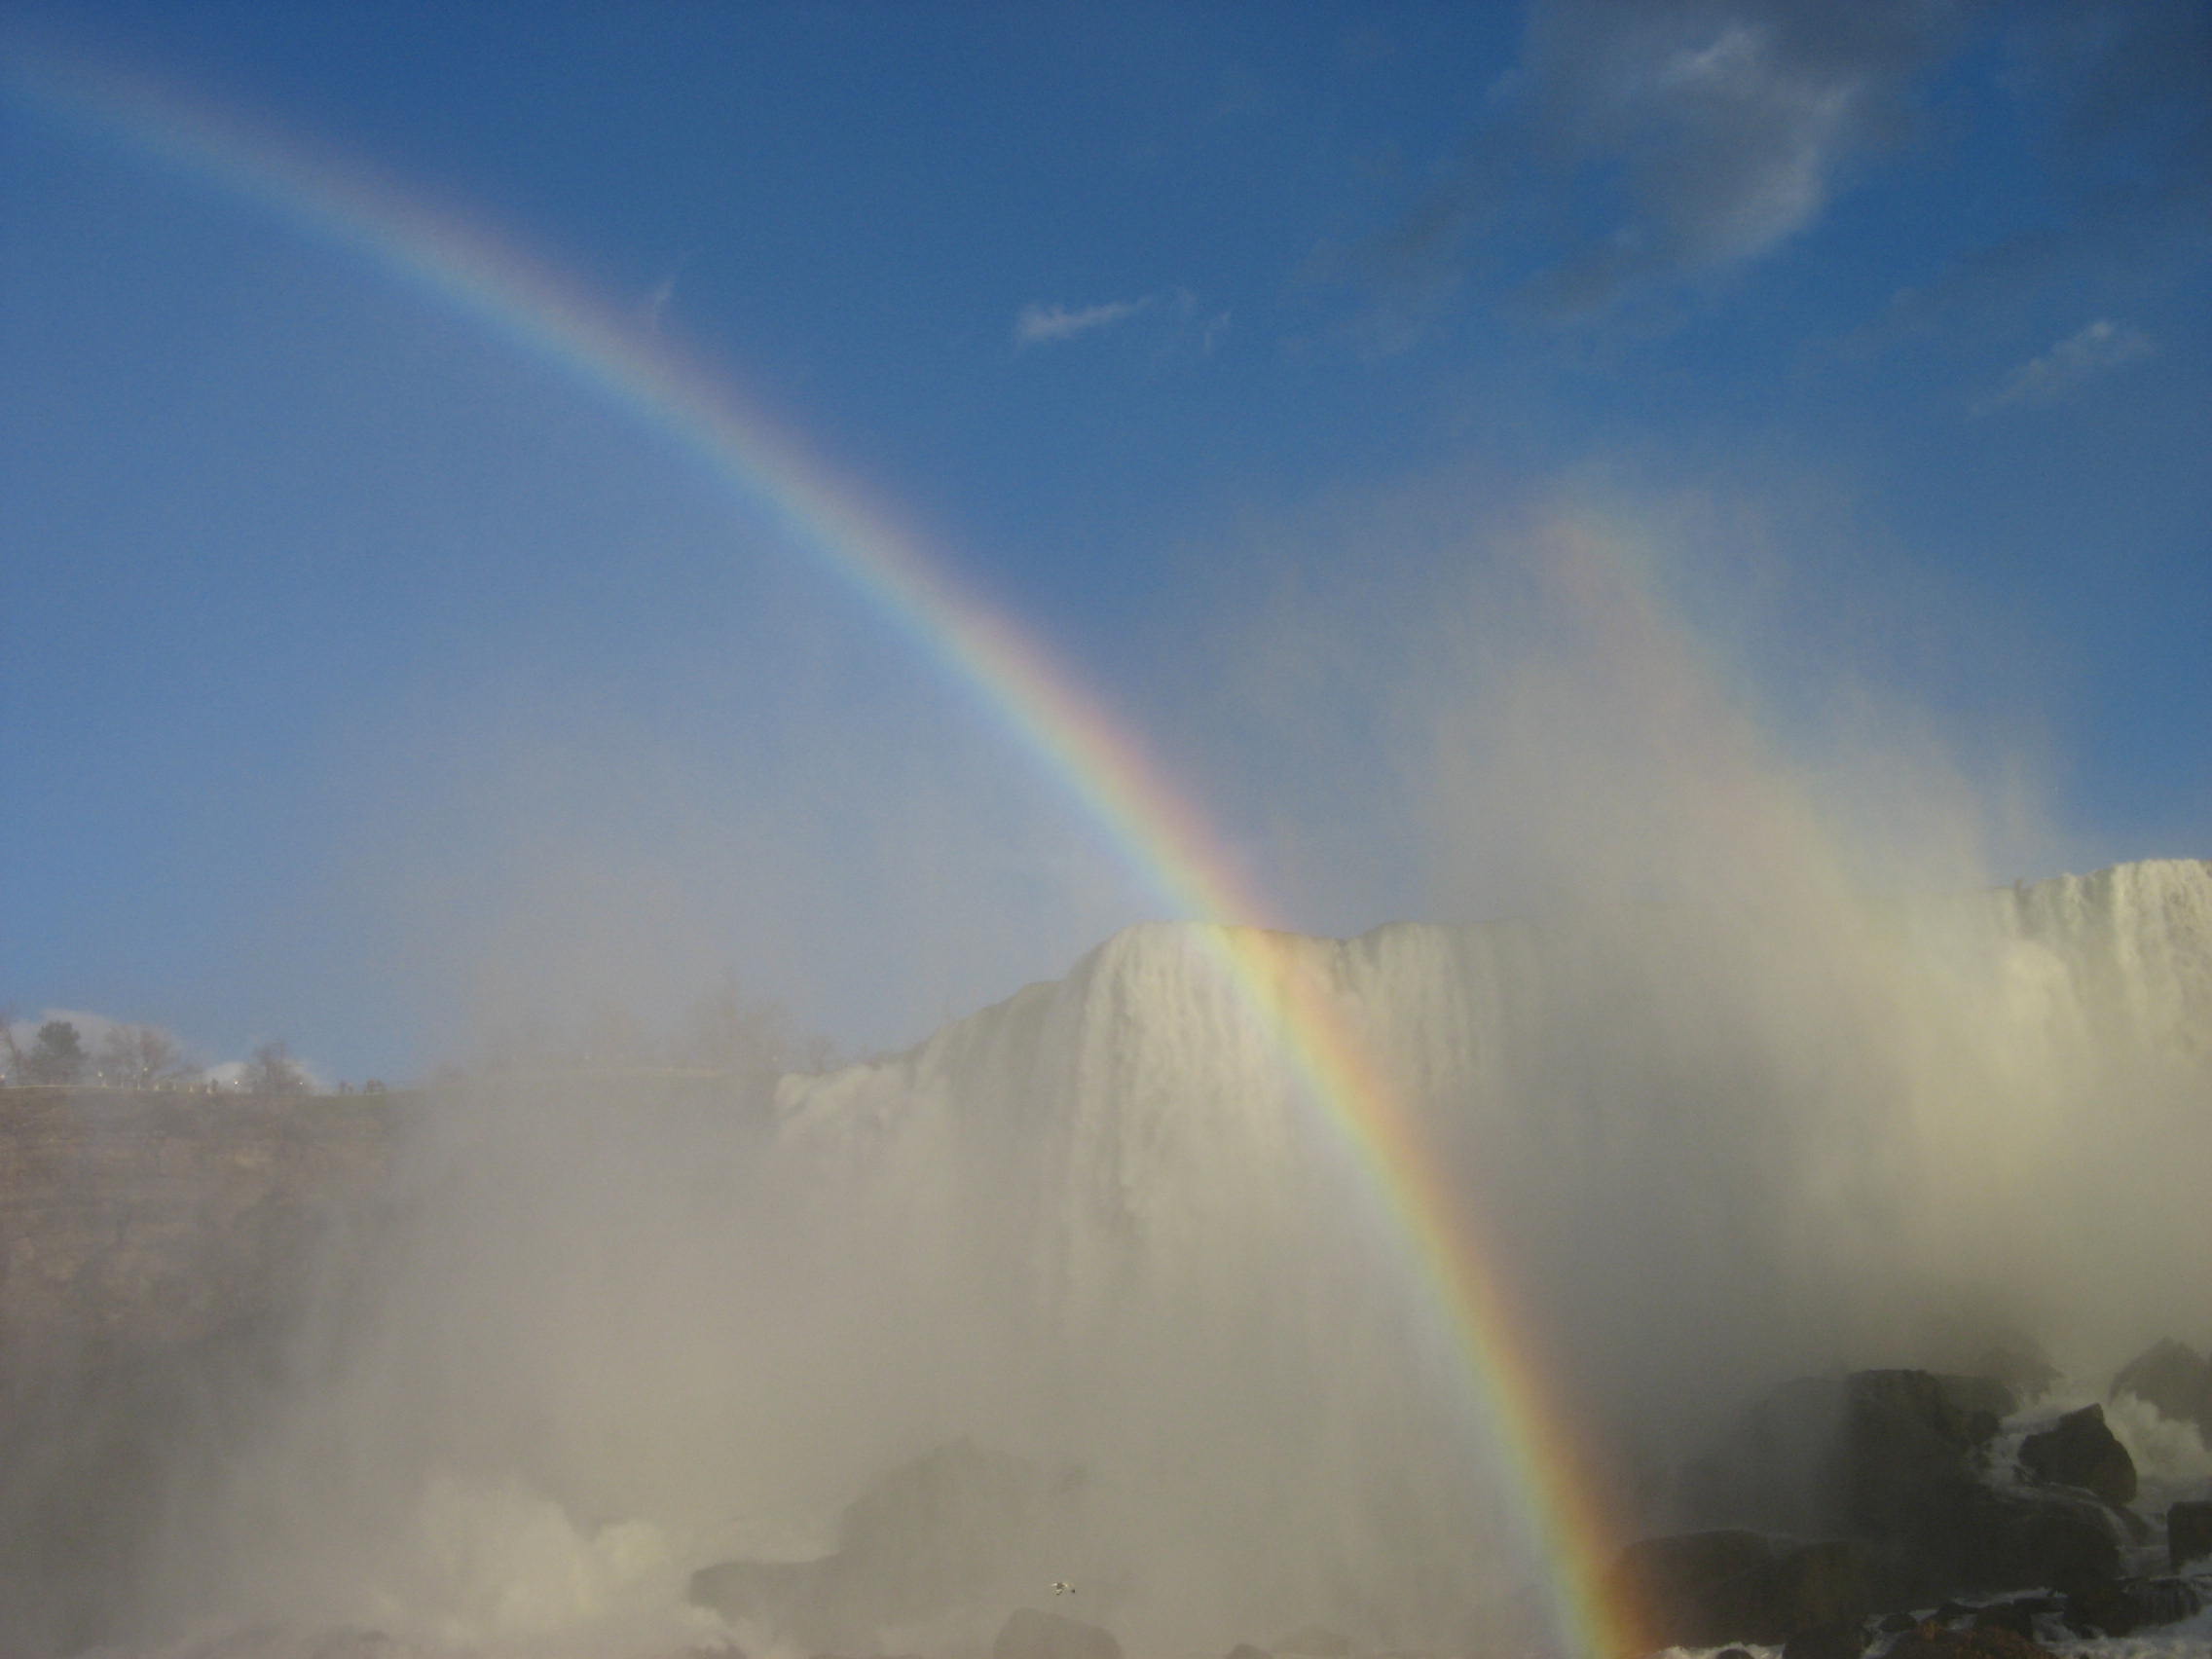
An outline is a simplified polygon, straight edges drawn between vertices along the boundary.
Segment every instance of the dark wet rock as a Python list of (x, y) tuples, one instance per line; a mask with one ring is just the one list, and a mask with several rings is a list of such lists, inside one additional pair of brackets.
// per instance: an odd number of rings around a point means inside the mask
[(1909, 1613), (1899, 1612), (1890, 1614), (1880, 1620), (1876, 1628), (1881, 1635), (1896, 1635), (1915, 1628), (1918, 1621)]
[(1769, 1582), (1767, 1609), (1772, 1627), (1793, 1632), (1859, 1625), (1872, 1609), (1864, 1547), (1851, 1540), (1827, 1540), (1802, 1545), (1784, 1554), (1776, 1564)]
[(1998, 1590), (2046, 1585), (2069, 1594), (2091, 1591), (2119, 1578), (2120, 1564), (2120, 1544), (2110, 1513), (2098, 1502), (2058, 1493), (2000, 1493), (1983, 1490), (1967, 1511), (1966, 1527), (1944, 1563), (1968, 1588)]
[(2063, 1604), (2058, 1598), (2039, 1596), (2015, 1599), (1983, 1606), (1974, 1610), (1969, 1622), (1972, 1628), (2008, 1630), (2032, 1640), (2036, 1634), (2036, 1621), (2039, 1616), (2055, 1615), (2063, 1609)]
[(2131, 1490), (2133, 1467), (2096, 1410), (2067, 1418), (2037, 1448), (2037, 1463), (2048, 1479), (2089, 1484), (2083, 1490), (1999, 1491), (1988, 1482), (1988, 1450), (2003, 1418), (2014, 1408), (2012, 1391), (1994, 1380), (1913, 1371), (1871, 1371), (1786, 1384), (1762, 1400), (1687, 1483), (1693, 1504), (1702, 1495), (1706, 1519), (1756, 1520), (1760, 1530), (1856, 1539), (1862, 1587), (1875, 1606), (1925, 1606), (1948, 1597), (2048, 1587), (2085, 1592), (2118, 1580), (2123, 1530), (2139, 1518), (2093, 1493)]
[(2053, 1659), (2049, 1649), (2010, 1630), (1996, 1628), (1944, 1629), (1931, 1621), (1899, 1636), (1890, 1649), (1888, 1659)]
[(1919, 1371), (1872, 1371), (1853, 1374), (1846, 1382), (1840, 1482), (1845, 1520), (1853, 1529), (1878, 1532), (1910, 1530), (1931, 1506), (1951, 1507), (1963, 1491), (1979, 1483), (1975, 1455), (1993, 1438), (2003, 1418), (2014, 1409), (2013, 1395), (2004, 1384), (1988, 1379), (1940, 1376)]
[(1953, 1509), (1978, 1484), (1979, 1455), (2016, 1404), (2012, 1390), (1993, 1379), (1889, 1369), (1783, 1383), (1750, 1409), (1720, 1444), (1685, 1470), (1682, 1495), (1686, 1512), (1700, 1522), (1803, 1535), (1879, 1536), (1909, 1530), (1932, 1509)]
[(1994, 1380), (2008, 1388), (2021, 1405), (2034, 1400), (2059, 1380), (2061, 1373), (2039, 1342), (2025, 1333), (2008, 1330), (1991, 1333), (1971, 1352), (1963, 1371), (1968, 1376)]
[(2084, 1637), (2120, 1638), (2191, 1617), (2203, 1604), (2195, 1589), (2181, 1579), (2124, 1579), (2066, 1598), (2064, 1616), (2067, 1626)]
[(1859, 1545), (1844, 1540), (1795, 1545), (1740, 1529), (1641, 1540), (1624, 1551), (1612, 1573), (1613, 1593), (1639, 1611), (1647, 1637), (1656, 1645), (1710, 1645), (1724, 1641), (1779, 1642), (1805, 1633), (1857, 1624), (1869, 1610), (1863, 1553)]
[(1764, 1641), (1766, 1633), (1746, 1628), (1756, 1620), (1751, 1587), (1773, 1567), (1775, 1545), (1760, 1533), (1743, 1530), (1718, 1530), (1641, 1540), (1624, 1549), (1611, 1573), (1612, 1600), (1637, 1610), (1645, 1638), (1655, 1645), (1710, 1645), (1732, 1640)]
[(1278, 1639), (1274, 1644), (1274, 1654), (1296, 1656), (1300, 1659), (1346, 1659), (1352, 1651), (1352, 1643), (1346, 1636), (1325, 1626), (1309, 1624)]
[(2163, 1339), (2121, 1368), (2114, 1378), (2108, 1394), (2115, 1399), (2123, 1394), (2134, 1394), (2172, 1420), (2194, 1422), (2207, 1439), (2212, 1441), (2212, 1357), (2203, 1356), (2182, 1343)]
[(1123, 1659), (1122, 1645), (1108, 1630), (1059, 1615), (1031, 1608), (1021, 1608), (1013, 1612), (999, 1631), (992, 1645), (992, 1659)]
[(1819, 1627), (1794, 1633), (1784, 1642), (1781, 1659), (1859, 1659), (1865, 1645), (1861, 1625), (1854, 1623)]
[(2101, 1405), (2093, 1404), (2061, 1417), (2051, 1428), (2026, 1437), (2018, 1453), (2023, 1465), (2038, 1482), (2080, 1488), (2112, 1504), (2126, 1504), (2135, 1498), (2138, 1488), (2137, 1472), (2129, 1455), (2106, 1422)]
[(2178, 1572), (2191, 1563), (2212, 1559), (2212, 1500), (2175, 1502), (2167, 1512), (2167, 1530), (2169, 1566)]
[(1732, 1646), (1721, 1650), (1714, 1655), (1713, 1659), (1751, 1659), (1751, 1656), (1747, 1649), (1739, 1646)]

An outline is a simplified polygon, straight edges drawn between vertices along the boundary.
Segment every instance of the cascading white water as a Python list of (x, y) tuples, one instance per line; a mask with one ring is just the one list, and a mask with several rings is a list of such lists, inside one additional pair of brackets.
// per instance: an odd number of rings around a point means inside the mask
[[(890, 1469), (960, 1439), (1026, 1460), (1043, 1493), (1011, 1537), (977, 1544), (998, 1566), (938, 1603), (899, 1579), (897, 1524), (791, 1629), (746, 1623), (748, 1642), (863, 1651), (967, 1650), (1055, 1578), (1143, 1649), (1199, 1651), (1322, 1620), (1372, 1645), (1455, 1645), (1543, 1564), (1530, 1560), (1489, 1424), (1398, 1214), (1189, 925), (1153, 924), (1116, 936), (1068, 974), (949, 1026), (904, 1056), (780, 1084), (772, 1115), (744, 1123), (709, 1103), (623, 1105), (577, 1092), (483, 1089), (433, 1115), (400, 1173), (393, 1225), (303, 1350), (306, 1370), (256, 1446), (181, 1520), (154, 1604), (169, 1616), (279, 1618), (540, 1646), (588, 1629), (648, 1646), (720, 1625), (681, 1599), (687, 1572), (719, 1560), (802, 1560), (837, 1549), (840, 1509)], [(1522, 1334), (1557, 1364), (1555, 1403), (1599, 1443), (1623, 1529), (1666, 1516), (1666, 1459), (1715, 1411), (1785, 1375), (1842, 1364), (1957, 1364), (2001, 1325), (2030, 1332), (2083, 1377), (2164, 1333), (2201, 1342), (2212, 1279), (2200, 1173), (2212, 1165), (2212, 865), (2171, 860), (1981, 894), (1862, 900), (1830, 881), (1796, 881), (1736, 905), (1607, 905), (1515, 923), (1390, 926), (1354, 940), (1293, 941), (1413, 1105), (1532, 1324)], [(926, 1502), (907, 1544), (932, 1550)]]

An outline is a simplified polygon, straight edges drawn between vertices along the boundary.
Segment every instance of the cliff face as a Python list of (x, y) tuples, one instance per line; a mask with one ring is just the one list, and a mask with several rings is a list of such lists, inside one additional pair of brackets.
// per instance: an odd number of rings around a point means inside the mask
[(18, 1377), (91, 1351), (119, 1357), (191, 1346), (278, 1309), (317, 1230), (345, 1206), (366, 1196), (386, 1166), (404, 1096), (281, 1099), (93, 1089), (0, 1088), (0, 1371)]
[(66, 1653), (109, 1639), (126, 1626), (134, 1564), (186, 1473), (241, 1441), (278, 1365), (286, 1315), (296, 1309), (319, 1236), (375, 1198), (410, 1102), (403, 1096), (282, 1099), (63, 1088), (0, 1088), (0, 1643), (9, 1653)]

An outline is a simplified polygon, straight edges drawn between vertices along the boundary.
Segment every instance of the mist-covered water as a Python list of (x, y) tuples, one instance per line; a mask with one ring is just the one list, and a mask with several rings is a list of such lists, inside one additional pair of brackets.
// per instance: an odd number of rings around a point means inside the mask
[[(1139, 1651), (1213, 1652), (1319, 1621), (1369, 1648), (1462, 1650), (1543, 1571), (1472, 1383), (1397, 1213), (1190, 925), (1148, 924), (1115, 936), (1060, 978), (953, 1023), (901, 1057), (780, 1082), (772, 1099), (520, 1079), (458, 1090), (422, 1114), (377, 1220), (332, 1245), (314, 1309), (239, 1446), (180, 1481), (135, 1619), (148, 1646), (195, 1632), (376, 1630), (427, 1650), (649, 1651), (733, 1637), (751, 1652), (948, 1653), (978, 1650), (1014, 1605), (1052, 1605), (1054, 1580)], [(1769, 868), (1728, 903), (1593, 903), (1517, 922), (1403, 927), (1292, 945), (1386, 1064), (1523, 1313), (1512, 1346), (1546, 1369), (1554, 1407), (1585, 1437), (1622, 1534), (1670, 1522), (1672, 1462), (1733, 1405), (1782, 1377), (1849, 1365), (1971, 1366), (1989, 1340), (2026, 1332), (2083, 1387), (2159, 1335), (2202, 1343), (2212, 1288), (2201, 1174), (2212, 1162), (2212, 866), (2169, 860), (1994, 891), (1865, 897), (1813, 864)], [(777, 1578), (731, 1621), (684, 1600), (698, 1567), (832, 1559)]]

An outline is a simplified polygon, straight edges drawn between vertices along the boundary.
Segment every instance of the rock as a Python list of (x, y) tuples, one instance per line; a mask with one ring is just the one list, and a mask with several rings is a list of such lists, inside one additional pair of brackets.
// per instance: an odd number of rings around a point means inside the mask
[(1686, 1512), (1709, 1525), (1748, 1526), (1782, 1533), (1873, 1537), (1915, 1530), (1931, 1510), (1951, 1510), (1976, 1483), (1976, 1456), (2015, 1406), (2011, 1390), (1992, 1379), (1894, 1370), (1859, 1372), (1844, 1378), (1801, 1379), (1779, 1386), (1748, 1411), (1728, 1437), (1684, 1471), (1683, 1495)]
[(2039, 1615), (2055, 1614), (2062, 1610), (2062, 1604), (2056, 1598), (2033, 1597), (1998, 1603), (1976, 1609), (1969, 1622), (1972, 1628), (2009, 1630), (2022, 1637), (2033, 1639), (2035, 1635), (2035, 1620)]
[(1311, 1623), (1277, 1640), (1273, 1646), (1275, 1654), (1299, 1656), (1303, 1659), (1344, 1659), (1353, 1651), (1350, 1640), (1340, 1633), (1323, 1626)]
[(1682, 1645), (1705, 1646), (1735, 1640), (1765, 1641), (1772, 1635), (1757, 1618), (1755, 1585), (1774, 1567), (1775, 1547), (1766, 1536), (1743, 1529), (1638, 1540), (1622, 1552), (1609, 1577), (1610, 1601), (1637, 1609), (1644, 1639), (1654, 1646)]
[(1982, 1489), (1964, 1512), (1963, 1529), (1946, 1563), (1966, 1588), (1999, 1590), (2045, 1586), (2070, 1594), (2091, 1593), (2120, 1577), (2120, 1545), (2108, 1513), (2095, 1501), (2059, 1493), (2003, 1493)]
[(2012, 1631), (2000, 1628), (1946, 1630), (1930, 1623), (1899, 1636), (1889, 1651), (1888, 1659), (2053, 1659), (2050, 1650)]
[(2021, 1404), (2034, 1400), (2059, 1380), (2061, 1373), (2039, 1342), (2022, 1332), (2006, 1330), (1990, 1333), (1969, 1356), (1967, 1371), (1972, 1377), (1992, 1379), (2006, 1386)]
[(1740, 1529), (1641, 1540), (1624, 1551), (1610, 1577), (1614, 1594), (1641, 1611), (1646, 1638), (1655, 1645), (1711, 1645), (1723, 1641), (1782, 1642), (1792, 1637), (1858, 1624), (1869, 1610), (1863, 1553), (1859, 1545), (1844, 1540), (1790, 1546)]
[(2212, 1359), (2171, 1339), (2160, 1341), (2121, 1368), (2114, 1377), (2108, 1395), (2114, 1399), (2126, 1392), (2140, 1398), (2170, 1419), (2194, 1423), (2208, 1442), (2212, 1442)]
[(1782, 1659), (1859, 1659), (1865, 1645), (1861, 1627), (1855, 1624), (1825, 1626), (1800, 1632), (1788, 1638), (1782, 1648)]
[(2175, 1502), (2167, 1512), (2167, 1533), (2170, 1567), (2177, 1572), (2193, 1562), (2212, 1558), (2212, 1500)]
[(2130, 1456), (2107, 1425), (2101, 1405), (2093, 1404), (2061, 1417), (2051, 1428), (2026, 1437), (2020, 1448), (2020, 1460), (2038, 1482), (2079, 1488), (2112, 1504), (2132, 1502), (2138, 1491), (2137, 1474)]
[(1842, 1485), (1846, 1519), (1854, 1528), (1879, 1532), (1914, 1530), (1931, 1507), (1951, 1507), (1963, 1488), (1976, 1484), (1972, 1456), (1994, 1436), (2003, 1418), (2015, 1409), (2012, 1392), (1994, 1380), (1944, 1376), (1916, 1371), (1873, 1371), (1853, 1374), (1846, 1382)]
[(1850, 1626), (1854, 1631), (1872, 1609), (1864, 1549), (1855, 1541), (1830, 1540), (1807, 1544), (1785, 1553), (1776, 1563), (1766, 1587), (1766, 1608), (1771, 1628), (1796, 1633)]
[(1713, 1659), (1753, 1659), (1748, 1650), (1739, 1646), (1732, 1646), (1718, 1651)]
[(2087, 1637), (2123, 1638), (2142, 1630), (2170, 1624), (2193, 1615), (2202, 1606), (2202, 1600), (2192, 1586), (2180, 1579), (2126, 1579), (2068, 1598), (2064, 1616), (2069, 1627)]
[(992, 1659), (1122, 1659), (1123, 1650), (1118, 1640), (1103, 1628), (1031, 1608), (1019, 1608), (1011, 1615), (999, 1631), (992, 1645)]

